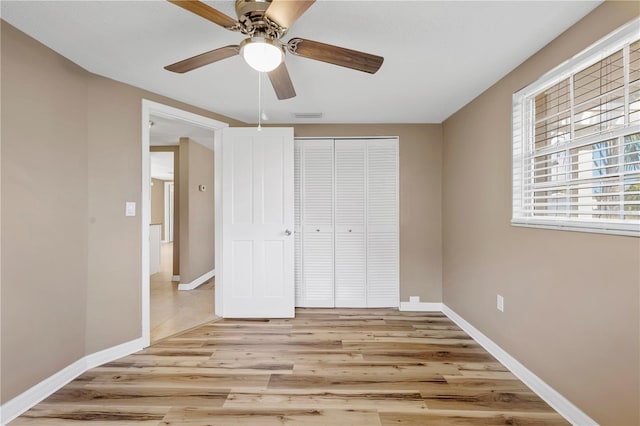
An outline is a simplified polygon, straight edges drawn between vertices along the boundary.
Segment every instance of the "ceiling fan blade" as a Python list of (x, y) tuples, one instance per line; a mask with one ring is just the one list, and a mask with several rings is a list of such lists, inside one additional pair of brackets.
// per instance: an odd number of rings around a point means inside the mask
[(316, 0), (273, 0), (267, 10), (265, 14), (266, 17), (288, 30), (296, 21)]
[(236, 20), (198, 0), (167, 0), (167, 1), (191, 12), (225, 28), (230, 29), (237, 24)]
[(166, 70), (178, 73), (184, 73), (221, 60), (237, 55), (239, 52), (239, 45), (230, 45), (200, 54), (164, 67)]
[(272, 71), (268, 73), (269, 78), (279, 100), (289, 99), (295, 97), (296, 93), (291, 80), (286, 66), (283, 61), (277, 68)]
[(294, 38), (289, 41), (286, 46), (288, 51), (293, 54), (299, 56), (333, 64), (372, 74), (376, 73), (384, 61), (383, 57), (314, 41), (298, 38)]

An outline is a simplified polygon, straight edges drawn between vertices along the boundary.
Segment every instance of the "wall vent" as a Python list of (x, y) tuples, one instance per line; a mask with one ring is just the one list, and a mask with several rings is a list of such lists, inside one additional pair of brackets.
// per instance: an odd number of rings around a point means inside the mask
[(295, 113), (292, 113), (292, 116), (297, 119), (318, 119), (323, 117), (323, 113), (319, 112), (299, 112)]

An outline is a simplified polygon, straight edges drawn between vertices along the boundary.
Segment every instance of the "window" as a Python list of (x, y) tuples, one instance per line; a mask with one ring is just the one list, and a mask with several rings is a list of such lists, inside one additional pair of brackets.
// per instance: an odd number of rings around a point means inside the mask
[(640, 236), (640, 20), (636, 19), (586, 50), (513, 95), (513, 205), (512, 224), (517, 225)]

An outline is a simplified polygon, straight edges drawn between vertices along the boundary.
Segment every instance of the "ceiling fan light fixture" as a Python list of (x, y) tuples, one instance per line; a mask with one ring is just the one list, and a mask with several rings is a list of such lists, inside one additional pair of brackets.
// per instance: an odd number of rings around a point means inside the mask
[(282, 48), (277, 41), (261, 37), (252, 37), (244, 40), (240, 45), (240, 52), (242, 56), (249, 65), (256, 70), (262, 72), (270, 72), (279, 66), (283, 61), (284, 57), (284, 53)]

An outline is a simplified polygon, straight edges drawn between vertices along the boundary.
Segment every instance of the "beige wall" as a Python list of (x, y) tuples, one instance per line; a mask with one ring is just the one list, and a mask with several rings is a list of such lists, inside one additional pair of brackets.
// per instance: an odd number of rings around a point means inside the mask
[[(181, 231), (180, 246), (180, 283), (189, 283), (208, 272), (214, 269), (214, 152), (189, 138), (181, 138), (179, 150), (180, 154), (180, 227)], [(204, 185), (207, 189), (203, 191), (198, 190), (200, 185)]]
[(441, 125), (421, 124), (344, 124), (310, 125), (293, 125), (295, 137), (344, 136), (399, 136), (400, 211), (400, 301), (408, 301), (409, 296), (420, 296), (422, 302), (442, 302), (442, 296), (441, 178), (442, 168), (442, 129)]
[[(640, 425), (639, 405), (640, 397), (640, 319), (639, 315), (640, 259), (640, 238), (510, 227), (511, 189), (510, 113), (511, 94), (637, 15), (640, 11), (636, 2), (607, 2), (446, 121), (444, 125), (443, 215), (444, 219), (444, 302), (598, 422), (609, 425)], [(505, 313), (496, 310), (497, 293), (505, 297)]]
[(165, 225), (164, 221), (165, 217), (165, 205), (164, 201), (165, 193), (165, 181), (158, 179), (152, 178), (151, 195), (151, 205), (150, 211), (151, 215), (150, 224), (161, 224), (161, 238), (164, 240)]
[[(141, 101), (145, 98), (235, 125), (243, 123), (86, 72), (1, 20), (2, 146), (1, 172), (2, 194), (1, 291), (3, 295), (1, 310), (1, 403), (6, 402), (85, 355), (141, 337), (141, 224), (139, 215), (142, 189), (141, 152)], [(124, 217), (125, 201), (137, 202), (137, 217)]]
[(2, 210), (1, 235), (2, 269), (0, 278), (2, 295), (1, 318), (2, 355), (0, 368), (2, 403), (85, 355), (87, 259), (88, 173), (87, 160), (88, 148), (87, 143), (86, 72), (49, 50), (42, 48), (33, 40), (18, 36), (3, 24), (1, 38), (1, 134), (2, 146), (1, 175)]
[[(509, 227), (510, 205), (510, 94), (637, 14), (637, 4), (608, 2), (444, 123), (444, 139), (441, 125), (294, 125), (296, 136), (358, 136), (377, 135), (400, 136), (401, 300), (417, 294), (426, 302), (442, 300), (441, 281), (444, 273), (444, 302), (529, 367), (542, 378), (603, 424), (638, 424), (639, 334), (640, 242), (634, 238)], [(86, 72), (2, 21), (2, 56), (1, 261), (1, 366), (3, 403), (85, 355), (140, 337), (141, 274), (140, 217), (124, 217), (124, 202), (135, 201), (140, 208), (141, 180), (141, 99), (146, 98), (236, 125), (242, 123)], [(505, 295), (505, 313), (499, 314), (495, 308), (495, 294)], [(601, 264), (612, 266), (608, 275), (598, 270)]]

